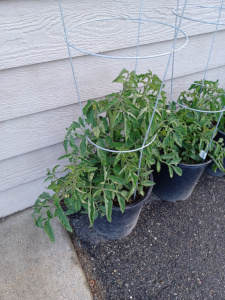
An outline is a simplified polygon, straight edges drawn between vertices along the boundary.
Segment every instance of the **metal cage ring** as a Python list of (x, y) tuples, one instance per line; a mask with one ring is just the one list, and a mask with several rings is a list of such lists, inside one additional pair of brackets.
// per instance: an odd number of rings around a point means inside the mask
[[(66, 42), (68, 46), (84, 54), (89, 55), (105, 58), (116, 59), (146, 59), (158, 57), (168, 55), (172, 53), (172, 52), (176, 52), (182, 49), (187, 45), (188, 41), (188, 37), (186, 33), (184, 31), (177, 27), (166, 23), (154, 20), (149, 19), (129, 18), (113, 17), (115, 18), (108, 18), (96, 19), (78, 23), (67, 30), (65, 35), (64, 36)], [(81, 25), (100, 21), (109, 21), (111, 20), (115, 20), (136, 21), (140, 21), (154, 23), (164, 25), (172, 28), (182, 33), (184, 38), (186, 39), (185, 43), (180, 47), (176, 49), (173, 49), (167, 52), (155, 54), (156, 55), (138, 56), (117, 56), (101, 54), (91, 52), (83, 50), (70, 43), (68, 39), (67, 33), (68, 33), (73, 29)]]

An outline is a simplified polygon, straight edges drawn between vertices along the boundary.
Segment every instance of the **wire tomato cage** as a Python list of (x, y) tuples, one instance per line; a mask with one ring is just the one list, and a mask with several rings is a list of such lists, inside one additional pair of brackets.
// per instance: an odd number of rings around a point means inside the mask
[[(225, 22), (221, 22), (221, 18), (222, 12), (225, 12), (224, 0), (222, 0), (220, 5), (215, 6), (209, 5), (186, 5), (185, 13), (181, 12), (179, 5), (179, 0), (178, 0), (177, 4), (177, 8), (171, 12), (176, 16), (176, 23), (178, 18), (186, 19), (193, 22), (197, 22), (212, 25), (216, 25), (215, 28), (211, 45), (210, 50), (207, 61), (206, 67), (205, 69), (200, 91), (201, 92), (204, 86), (208, 69), (214, 46), (217, 33), (220, 26), (225, 26)], [(183, 105), (175, 100), (172, 95), (173, 93), (173, 83), (174, 61), (175, 57), (173, 53), (172, 71), (171, 90), (169, 95), (170, 99), (181, 107), (190, 110), (198, 112), (210, 114), (213, 113), (221, 113), (217, 122), (210, 141), (205, 151), (203, 149), (199, 154), (202, 159), (202, 162), (204, 162), (206, 158), (214, 137), (218, 129), (219, 124), (225, 110), (225, 105), (222, 110), (215, 111), (196, 109)], [(218, 11), (217, 21), (213, 21), (201, 19), (186, 15), (187, 13), (191, 14), (191, 8), (202, 10), (208, 10), (206, 11), (213, 10)], [(203, 15), (203, 13), (199, 13), (199, 15)]]
[[(77, 51), (87, 55), (95, 56), (107, 59), (135, 60), (135, 73), (136, 73), (139, 60), (148, 59), (152, 59), (156, 57), (159, 57), (168, 55), (168, 58), (164, 74), (157, 98), (149, 123), (146, 133), (143, 140), (142, 147), (135, 149), (124, 151), (118, 151), (102, 147), (96, 144), (87, 136), (86, 137), (87, 141), (96, 147), (100, 149), (108, 152), (117, 153), (129, 153), (133, 152), (140, 151), (140, 155), (138, 167), (136, 188), (134, 194), (134, 198), (135, 200), (140, 170), (143, 153), (144, 148), (148, 147), (149, 145), (153, 143), (157, 136), (157, 134), (154, 135), (149, 143), (145, 144), (153, 121), (153, 120), (161, 94), (172, 57), (174, 62), (174, 53), (181, 50), (187, 45), (188, 41), (188, 37), (185, 32), (181, 29), (181, 25), (184, 15), (188, 0), (185, 0), (179, 15), (179, 22), (176, 15), (176, 25), (174, 26), (167, 23), (162, 22), (150, 19), (142, 18), (143, 0), (140, 0), (139, 18), (130, 18), (120, 17), (104, 18), (92, 20), (81, 22), (67, 29), (65, 23), (61, 0), (58, 0), (59, 4), (60, 11), (64, 32), (64, 36), (68, 51), (74, 82), (76, 88), (77, 96), (83, 121), (86, 129), (87, 127), (84, 116), (83, 112), (83, 108), (76, 76), (71, 53), (71, 48)], [(114, 20), (118, 20), (127, 22), (132, 21), (137, 21), (138, 25), (137, 31), (136, 54), (135, 56), (116, 56), (96, 53), (85, 50), (77, 46), (73, 43), (71, 43), (68, 37), (68, 33), (73, 29), (85, 24), (92, 24), (96, 22), (107, 21), (111, 21)], [(147, 23), (151, 23), (160, 24), (166, 27), (174, 29), (174, 37), (171, 49), (167, 51), (150, 55), (143, 56), (139, 56), (139, 45), (141, 30), (141, 25), (143, 22)], [(178, 48), (176, 48), (176, 44), (179, 32), (180, 34), (181, 32), (185, 40), (184, 44)], [(178, 0), (177, 5), (177, 15), (178, 15), (180, 7), (179, 4), (179, 0)]]

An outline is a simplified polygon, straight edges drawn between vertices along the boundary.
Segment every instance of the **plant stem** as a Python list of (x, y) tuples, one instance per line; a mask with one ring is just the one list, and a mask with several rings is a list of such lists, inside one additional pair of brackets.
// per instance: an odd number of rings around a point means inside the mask
[(91, 188), (95, 189), (99, 189), (103, 191), (109, 191), (118, 193), (122, 194), (122, 193), (117, 191), (117, 190), (108, 189), (104, 188), (100, 188), (92, 186), (88, 186)]
[(113, 122), (113, 117), (111, 112), (109, 110), (107, 113), (109, 121), (110, 132), (110, 136), (113, 141), (113, 130), (112, 126)]
[(121, 94), (118, 98), (118, 102), (117, 102), (113, 113), (109, 111), (107, 112), (108, 114), (109, 119), (110, 123), (110, 136), (113, 141), (113, 135), (114, 133), (113, 126), (112, 126), (116, 117), (118, 113), (118, 111), (121, 101)]

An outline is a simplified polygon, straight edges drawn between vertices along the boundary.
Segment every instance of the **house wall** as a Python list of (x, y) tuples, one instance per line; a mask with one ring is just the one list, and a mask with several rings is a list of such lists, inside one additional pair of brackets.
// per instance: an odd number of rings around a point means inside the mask
[[(79, 118), (80, 112), (66, 46), (63, 37), (63, 31), (58, 4), (58, 0), (1, 0), (0, 5), (0, 121), (0, 218), (33, 205), (36, 199), (46, 186), (43, 182), (45, 178), (46, 168), (51, 168), (57, 164), (57, 158), (63, 154), (62, 142), (65, 134), (65, 129), (73, 120)], [(108, 55), (134, 56), (136, 47), (137, 23), (120, 20), (103, 23), (92, 23), (72, 30), (69, 36), (71, 41), (83, 49), (98, 53), (102, 52)], [(189, 42), (186, 48), (176, 53), (175, 57), (174, 86), (174, 96), (187, 87), (189, 83), (202, 78), (211, 44), (215, 26), (192, 22), (184, 21), (181, 28), (189, 35)], [(102, 59), (85, 55), (76, 51), (72, 51), (73, 58), (81, 99), (84, 103), (90, 98), (99, 98), (113, 91), (121, 89), (119, 85), (112, 84), (113, 79), (117, 76), (122, 68), (134, 69), (135, 60), (120, 60)], [(84, 0), (80, 1), (64, 0), (63, 5), (66, 23), (68, 28), (82, 21), (115, 16), (138, 18), (139, 2), (132, 0), (115, 1)], [(140, 55), (148, 55), (153, 53), (166, 52), (171, 48), (174, 32), (167, 27), (145, 22), (141, 25), (140, 48)], [(225, 87), (225, 49), (224, 45), (225, 37), (225, 28), (220, 25), (206, 78), (213, 79), (220, 79), (221, 85)], [(174, 24), (175, 18), (171, 11), (177, 5), (175, 0), (168, 1), (164, 0), (150, 1), (144, 1), (142, 17)], [(137, 73), (145, 72), (149, 69), (162, 78), (168, 58), (167, 56), (139, 61)], [(217, 14), (209, 10), (200, 17), (216, 20)], [(168, 89), (171, 76), (171, 70), (169, 70), (166, 83)], [(219, 1), (199, 1), (202, 3), (219, 4)], [(178, 45), (184, 44), (184, 38), (179, 35)], [(200, 11), (196, 9), (191, 13), (198, 18)]]

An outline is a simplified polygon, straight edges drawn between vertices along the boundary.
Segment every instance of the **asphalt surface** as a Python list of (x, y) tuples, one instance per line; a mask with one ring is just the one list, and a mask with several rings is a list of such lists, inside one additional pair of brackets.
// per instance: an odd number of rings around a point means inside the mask
[(193, 300), (202, 299), (225, 300), (225, 178), (216, 178), (209, 175), (203, 174), (191, 197), (185, 201), (170, 203), (162, 201), (154, 195), (152, 195), (153, 202), (146, 204), (142, 211), (137, 225), (131, 235), (126, 238), (116, 241), (108, 241), (96, 234), (93, 229), (88, 229), (88, 221), (85, 215), (77, 215), (71, 219), (75, 229), (72, 239), (80, 261), (95, 299), (118, 300), (152, 300), (161, 299)]

